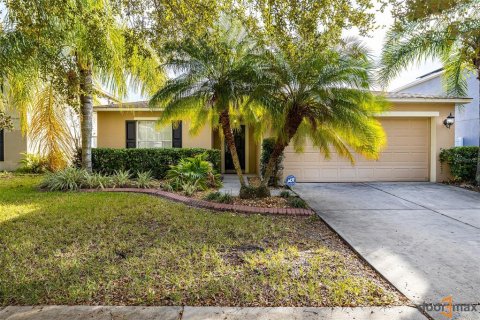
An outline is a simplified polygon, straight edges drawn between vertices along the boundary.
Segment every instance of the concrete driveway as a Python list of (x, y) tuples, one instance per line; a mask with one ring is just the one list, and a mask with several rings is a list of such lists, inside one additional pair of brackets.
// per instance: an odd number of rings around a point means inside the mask
[[(443, 297), (452, 296), (453, 304), (477, 304), (476, 309), (480, 311), (480, 251), (480, 193), (464, 190), (456, 187), (430, 183), (299, 183), (293, 189), (334, 229), (361, 255), (375, 268), (415, 304), (430, 303), (440, 303)], [(480, 312), (458, 312), (453, 318), (461, 316), (461, 319), (480, 319)], [(428, 312), (432, 317), (440, 319), (449, 319), (437, 312)]]

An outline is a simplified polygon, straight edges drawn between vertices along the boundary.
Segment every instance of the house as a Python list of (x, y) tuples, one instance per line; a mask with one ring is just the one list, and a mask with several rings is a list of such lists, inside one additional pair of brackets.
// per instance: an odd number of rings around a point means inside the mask
[(22, 158), (22, 153), (28, 152), (29, 148), (28, 138), (23, 136), (20, 125), (20, 118), (18, 114), (14, 113), (10, 114), (12, 118), (13, 126), (14, 126), (13, 130), (0, 129), (0, 171), (11, 171), (17, 169)]
[[(367, 160), (355, 154), (356, 162), (355, 166), (333, 154), (330, 160), (326, 160), (317, 150), (307, 145), (303, 153), (295, 153), (292, 147), (286, 148), (283, 175), (295, 175), (298, 182), (342, 182), (365, 181), (442, 181), (448, 177), (448, 172), (442, 169), (439, 162), (439, 154), (442, 148), (451, 148), (454, 144), (454, 130), (446, 127), (443, 122), (450, 113), (455, 113), (456, 105), (469, 103), (472, 99), (451, 97), (444, 95), (434, 95), (395, 93), (390, 93), (386, 96), (392, 104), (390, 111), (377, 115), (387, 134), (387, 146), (377, 161)], [(94, 107), (96, 126), (96, 143), (98, 147), (125, 148), (160, 147), (196, 147), (221, 149), (222, 153), (222, 173), (234, 172), (232, 161), (219, 133), (207, 125), (195, 136), (189, 136), (189, 121), (184, 119), (179, 126), (169, 125), (159, 129), (154, 124), (162, 112), (150, 109), (147, 102), (136, 102), (119, 105), (102, 105)], [(259, 173), (260, 142), (254, 140), (252, 127), (242, 125), (236, 134), (237, 150), (245, 173), (255, 174)]]
[[(21, 120), (18, 112), (13, 111), (8, 114), (11, 116), (13, 124), (13, 130), (0, 130), (0, 171), (14, 171), (20, 167), (22, 158), (24, 153), (39, 154), (43, 150), (44, 142), (28, 133), (24, 134), (21, 128)], [(70, 108), (65, 108), (65, 119), (70, 135), (72, 150), (74, 150), (78, 147), (80, 138), (79, 123), (79, 119), (75, 111)], [(31, 114), (27, 114), (27, 118), (30, 119)]]
[[(467, 84), (468, 96), (472, 97), (472, 101), (464, 105), (457, 106), (455, 113), (455, 131), (456, 145), (461, 146), (478, 146), (480, 137), (479, 101), (479, 82), (474, 72), (467, 75)], [(393, 92), (402, 93), (430, 94), (435, 95), (445, 95), (445, 90), (442, 81), (443, 69), (441, 68), (421, 76), (414, 81), (397, 89)]]

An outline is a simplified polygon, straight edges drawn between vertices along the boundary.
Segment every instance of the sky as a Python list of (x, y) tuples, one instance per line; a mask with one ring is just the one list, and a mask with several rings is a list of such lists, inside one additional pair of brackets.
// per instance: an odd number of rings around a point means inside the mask
[[(371, 33), (370, 37), (360, 37), (362, 39), (371, 51), (375, 59), (379, 60), (385, 36), (388, 29), (393, 21), (390, 11), (388, 9), (383, 13), (377, 12), (375, 18), (378, 29)], [(406, 69), (396, 78), (392, 80), (387, 90), (391, 91), (413, 81), (417, 78), (441, 67), (441, 63), (437, 60), (429, 60), (418, 65), (412, 65)]]
[[(360, 37), (371, 51), (373, 58), (378, 61), (380, 56), (386, 32), (391, 25), (393, 19), (388, 8), (382, 13), (377, 11), (375, 18), (378, 29), (374, 31), (367, 37)], [(390, 91), (402, 86), (413, 81), (417, 78), (441, 67), (439, 60), (429, 60), (423, 63), (411, 65), (410, 67), (406, 69), (396, 78), (392, 80), (386, 90)], [(133, 101), (146, 100), (147, 98), (133, 92), (130, 92), (128, 96), (124, 101), (129, 102)], [(354, 30), (350, 30), (345, 32), (346, 37), (351, 35), (358, 36), (357, 32)]]

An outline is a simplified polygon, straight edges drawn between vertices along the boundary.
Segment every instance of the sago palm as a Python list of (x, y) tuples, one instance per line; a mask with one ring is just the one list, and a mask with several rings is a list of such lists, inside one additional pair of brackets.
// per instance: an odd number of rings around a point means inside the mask
[(385, 135), (381, 125), (373, 116), (386, 109), (386, 105), (382, 97), (374, 95), (370, 90), (372, 65), (365, 49), (355, 41), (347, 40), (335, 49), (307, 53), (303, 52), (293, 59), (279, 51), (268, 53), (264, 60), (270, 65), (265, 75), (257, 98), (264, 106), (269, 106), (276, 140), (262, 180), (263, 185), (267, 184), (271, 176), (277, 159), (292, 140), (296, 151), (300, 151), (308, 138), (328, 159), (333, 148), (339, 155), (349, 159), (353, 165), (354, 159), (352, 153), (354, 151), (368, 158), (377, 158), (385, 142)]
[[(255, 73), (255, 60), (251, 58), (257, 44), (249, 36), (241, 24), (230, 20), (224, 19), (215, 31), (211, 31), (205, 38), (188, 39), (172, 45), (168, 49), (171, 56), (166, 67), (174, 71), (177, 75), (167, 82), (165, 86), (152, 96), (149, 106), (156, 107), (162, 107), (163, 111), (160, 122), (165, 123), (184, 118), (192, 120), (191, 134), (195, 133), (209, 121), (213, 127), (221, 127), (228, 148), (231, 154), (236, 172), (240, 180), (241, 186), (245, 185), (242, 170), (236, 149), (233, 130), (235, 125), (231, 119), (233, 115), (238, 115), (240, 109), (245, 108), (247, 98), (255, 89), (251, 82)], [(248, 112), (244, 114), (252, 114)]]
[[(459, 3), (443, 11), (428, 15), (421, 19), (414, 20), (401, 27), (392, 28), (387, 34), (382, 54), (380, 76), (381, 83), (386, 84), (412, 63), (420, 62), (429, 58), (441, 58), (445, 69), (444, 78), (444, 84), (448, 93), (463, 96), (467, 95), (467, 87), (466, 76), (471, 72), (475, 72), (480, 81), (480, 2), (476, 1)], [(480, 148), (479, 151), (476, 178), (476, 182), (480, 186)]]

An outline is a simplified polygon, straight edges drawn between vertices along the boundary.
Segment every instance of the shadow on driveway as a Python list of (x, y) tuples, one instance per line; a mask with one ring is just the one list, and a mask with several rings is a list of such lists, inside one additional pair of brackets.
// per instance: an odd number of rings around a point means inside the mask
[[(451, 295), (454, 303), (480, 304), (480, 193), (466, 190), (451, 186), (429, 183), (300, 183), (293, 189), (334, 229), (361, 255), (415, 304), (428, 303), (440, 303), (443, 298)], [(480, 314), (463, 312), (462, 319), (480, 319)], [(437, 313), (430, 313), (434, 318), (447, 319)]]

